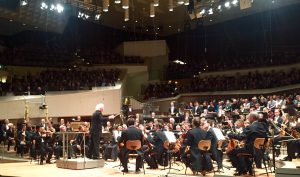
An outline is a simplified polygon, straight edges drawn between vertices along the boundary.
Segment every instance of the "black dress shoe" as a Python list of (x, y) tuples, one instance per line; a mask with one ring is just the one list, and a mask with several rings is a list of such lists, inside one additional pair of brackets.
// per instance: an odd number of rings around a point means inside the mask
[(242, 171), (240, 172), (234, 173), (234, 176), (239, 176), (246, 175), (248, 173), (243, 171)]
[(128, 169), (123, 169), (122, 172), (124, 173), (128, 173)]
[(51, 164), (53, 163), (49, 160), (47, 160), (46, 162), (47, 164)]
[(291, 158), (287, 156), (281, 160), (284, 161), (292, 161), (292, 158)]
[(140, 169), (136, 169), (135, 172), (136, 173), (140, 173), (142, 171)]

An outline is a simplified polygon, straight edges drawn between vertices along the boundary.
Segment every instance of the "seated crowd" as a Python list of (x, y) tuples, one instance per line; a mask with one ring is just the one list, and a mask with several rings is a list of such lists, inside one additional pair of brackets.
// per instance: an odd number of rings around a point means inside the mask
[(83, 49), (76, 52), (67, 49), (61, 46), (53, 46), (55, 47), (47, 46), (47, 47), (32, 45), (27, 45), (23, 47), (19, 47), (7, 48), (4, 51), (0, 52), (0, 63), (6, 65), (29, 66), (61, 66), (59, 67), (65, 66), (69, 66), (73, 62), (76, 57), (84, 60), (85, 62), (81, 65), (104, 64), (140, 64), (144, 62), (140, 57), (128, 56), (122, 56), (111, 50), (107, 49), (98, 48), (88, 49)]
[(119, 78), (120, 70), (116, 69), (104, 70), (106, 69), (88, 70), (82, 70), (79, 69), (75, 70), (47, 70), (43, 71), (37, 75), (33, 75), (29, 74), (20, 78), (15, 76), (10, 80), (0, 85), (0, 90), (4, 96), (7, 92), (11, 92), (15, 95), (26, 95), (43, 94), (47, 91), (57, 91), (80, 90), (88, 90), (93, 87), (110, 86), (115, 86), (115, 84)]
[(183, 62), (187, 63), (183, 65), (175, 63), (169, 63), (166, 69), (167, 80), (174, 79), (180, 79), (189, 78), (200, 73), (219, 71), (224, 71), (228, 70), (241, 69), (253, 68), (262, 67), (277, 66), (295, 63), (299, 61), (299, 55), (291, 56), (287, 56), (283, 53), (281, 54), (277, 54), (272, 57), (272, 59), (260, 56), (245, 56), (226, 58), (218, 57), (216, 60), (215, 56), (208, 59), (205, 59), (200, 62), (199, 63), (199, 59), (193, 59)]
[(144, 93), (144, 99), (148, 99), (153, 97), (157, 98), (172, 97), (182, 93), (198, 92), (217, 91), (245, 90), (256, 89), (262, 89), (273, 88), (295, 84), (300, 83), (300, 70), (293, 69), (288, 72), (281, 71), (277, 72), (274, 71), (261, 73), (257, 72), (250, 72), (246, 75), (242, 75), (238, 73), (233, 76), (219, 76), (195, 77), (196, 78), (186, 80), (183, 84), (171, 82), (170, 81), (166, 83), (165, 82), (153, 84), (149, 84)]

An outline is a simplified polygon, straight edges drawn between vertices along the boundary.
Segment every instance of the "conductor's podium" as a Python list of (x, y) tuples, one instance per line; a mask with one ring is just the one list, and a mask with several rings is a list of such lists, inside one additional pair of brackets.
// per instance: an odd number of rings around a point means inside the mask
[(59, 160), (56, 161), (56, 166), (59, 168), (70, 169), (77, 170), (88, 169), (95, 168), (99, 168), (104, 166), (105, 162), (103, 159), (91, 160), (93, 159), (83, 158), (77, 158), (77, 159)]
[(300, 168), (277, 168), (276, 171), (275, 177), (299, 177), (300, 175)]

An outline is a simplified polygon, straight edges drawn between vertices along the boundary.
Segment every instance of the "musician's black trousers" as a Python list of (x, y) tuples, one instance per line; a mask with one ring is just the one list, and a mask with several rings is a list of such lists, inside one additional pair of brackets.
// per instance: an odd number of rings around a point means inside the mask
[(290, 160), (296, 158), (295, 154), (297, 151), (299, 157), (300, 152), (300, 140), (292, 140), (288, 142), (287, 143), (287, 151), (288, 157)]
[(90, 145), (89, 150), (87, 156), (89, 158), (98, 158), (100, 157), (99, 153), (100, 147), (100, 134), (98, 133), (91, 133)]
[(236, 168), (238, 172), (246, 172), (251, 170), (252, 169), (252, 165), (249, 159), (250, 158), (242, 158), (237, 156), (237, 154), (242, 153), (249, 153), (253, 154), (250, 151), (245, 148), (236, 148), (238, 149), (234, 149), (228, 153), (228, 156), (230, 160), (232, 163), (233, 167), (235, 167)]
[[(119, 157), (119, 158), (123, 167), (123, 168), (127, 170), (128, 168), (128, 163), (129, 157), (128, 159), (128, 154), (130, 153), (132, 153), (125, 148), (123, 148), (120, 150)], [(136, 169), (138, 169), (142, 167), (142, 158), (141, 156), (137, 156), (136, 161)]]
[(13, 143), (13, 140), (11, 139), (9, 139), (8, 142), (7, 151), (11, 150), (10, 149), (10, 147)]
[(43, 161), (44, 160), (47, 153), (48, 153), (48, 157), (47, 157), (46, 161), (50, 161), (50, 159), (51, 159), (53, 154), (53, 150), (50, 146), (46, 145), (42, 145), (40, 148), (41, 157), (41, 161)]

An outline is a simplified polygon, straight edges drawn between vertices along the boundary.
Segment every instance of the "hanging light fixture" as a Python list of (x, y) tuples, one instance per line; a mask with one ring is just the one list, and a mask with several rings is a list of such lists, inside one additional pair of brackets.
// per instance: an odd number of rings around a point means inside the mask
[(173, 11), (173, 0), (169, 0), (169, 2), (168, 7), (169, 11)]
[(125, 9), (124, 18), (125, 23), (127, 21), (129, 21), (129, 9)]
[(129, 7), (129, 0), (122, 0), (122, 8), (124, 9), (128, 9)]
[(184, 5), (188, 6), (189, 4), (189, 0), (184, 0)]
[(109, 2), (109, 0), (103, 0), (103, 10), (104, 12), (108, 12)]
[(153, 0), (153, 3), (155, 7), (158, 7), (159, 5), (159, 0)]
[(151, 3), (150, 6), (150, 17), (153, 17), (151, 18), (155, 17), (155, 10), (154, 3)]
[(121, 0), (115, 0), (114, 3), (116, 4), (120, 4), (121, 2)]
[(179, 0), (176, 2), (180, 5), (184, 4), (184, 0)]

